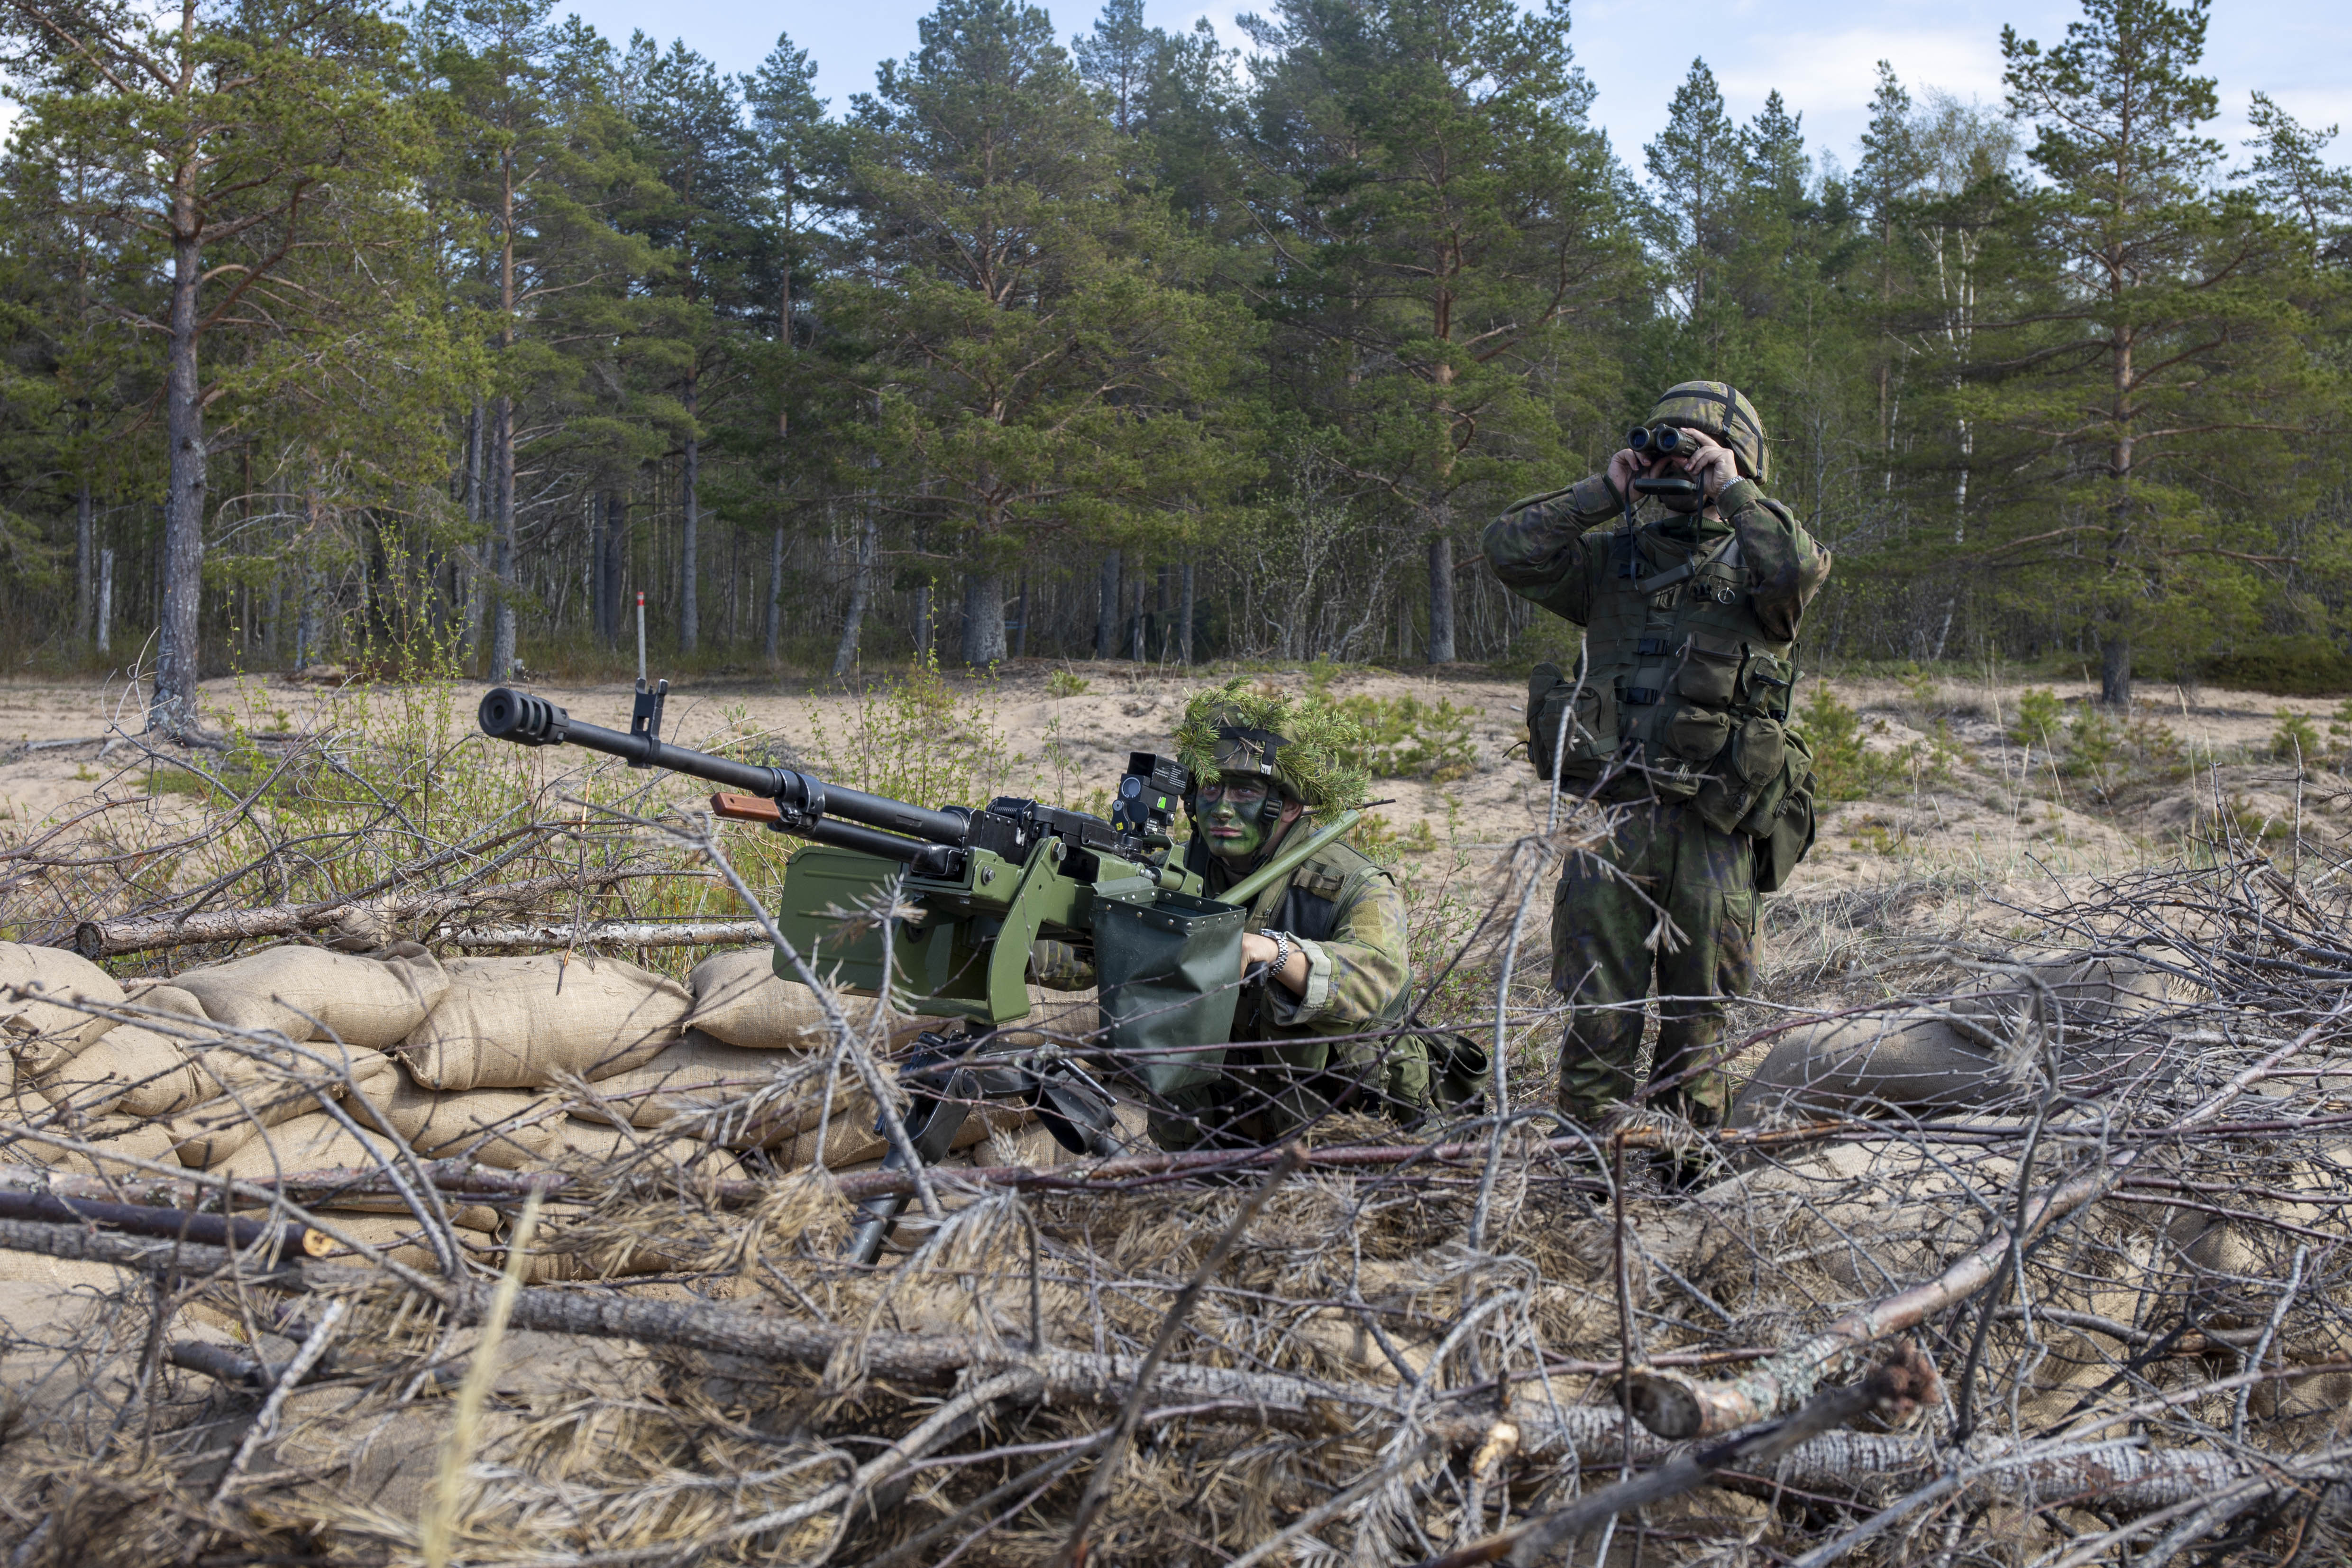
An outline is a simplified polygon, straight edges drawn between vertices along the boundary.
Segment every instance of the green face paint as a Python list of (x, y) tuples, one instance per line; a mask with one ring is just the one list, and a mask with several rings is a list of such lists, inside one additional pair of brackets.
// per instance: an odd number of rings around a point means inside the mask
[(1225, 774), (1204, 781), (1199, 788), (1195, 808), (1201, 831), (1213, 855), (1231, 864), (1244, 865), (1255, 858), (1266, 840), (1266, 828), (1261, 815), (1269, 787), (1264, 779), (1244, 774)]

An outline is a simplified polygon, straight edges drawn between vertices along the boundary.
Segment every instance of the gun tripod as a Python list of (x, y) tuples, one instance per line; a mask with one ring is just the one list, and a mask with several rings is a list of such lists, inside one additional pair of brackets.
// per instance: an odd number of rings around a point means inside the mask
[[(919, 1036), (899, 1075), (912, 1100), (902, 1120), (916, 1158), (928, 1168), (949, 1154), (970, 1116), (985, 1101), (1017, 1106), (1035, 1112), (1059, 1144), (1073, 1154), (1108, 1155), (1118, 1152), (1119, 1133), (1111, 1094), (1078, 1063), (1060, 1057), (1036, 1060), (1036, 1053), (991, 1054), (995, 1032), (946, 1034), (928, 1031)], [(908, 1194), (887, 1194), (865, 1201), (845, 1256), (862, 1265), (876, 1262), (888, 1234), (911, 1200)], [(904, 1152), (893, 1146), (883, 1165), (886, 1170), (906, 1169)]]

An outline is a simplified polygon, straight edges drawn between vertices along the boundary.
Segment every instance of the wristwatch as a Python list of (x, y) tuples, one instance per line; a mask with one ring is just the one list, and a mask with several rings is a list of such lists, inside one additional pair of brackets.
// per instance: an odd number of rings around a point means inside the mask
[(1286, 970), (1287, 965), (1296, 950), (1291, 933), (1264, 927), (1259, 934), (1271, 938), (1276, 943), (1276, 954), (1270, 963), (1270, 972), (1277, 976)]

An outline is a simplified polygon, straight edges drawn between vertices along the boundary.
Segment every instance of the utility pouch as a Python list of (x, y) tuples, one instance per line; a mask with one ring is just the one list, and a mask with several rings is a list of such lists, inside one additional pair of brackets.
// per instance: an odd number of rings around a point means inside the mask
[(1433, 1109), (1442, 1114), (1475, 1107), (1485, 1095), (1491, 1079), (1492, 1064), (1488, 1050), (1468, 1035), (1455, 1030), (1431, 1031), (1423, 1037), (1429, 1058), (1431, 1098)]
[[(1538, 665), (1530, 674), (1526, 718), (1530, 735), (1529, 752), (1539, 779), (1551, 780), (1555, 755), (1559, 756), (1562, 779), (1587, 780), (1597, 777), (1618, 745), (1618, 719), (1614, 694), (1603, 684), (1588, 679), (1580, 691), (1549, 661)], [(1563, 744), (1560, 730), (1570, 720), (1570, 697), (1575, 699), (1573, 720)]]
[(1782, 765), (1738, 827), (1752, 837), (1756, 849), (1755, 883), (1758, 892), (1779, 891), (1812, 847), (1817, 834), (1811, 750), (1800, 731), (1784, 728)]

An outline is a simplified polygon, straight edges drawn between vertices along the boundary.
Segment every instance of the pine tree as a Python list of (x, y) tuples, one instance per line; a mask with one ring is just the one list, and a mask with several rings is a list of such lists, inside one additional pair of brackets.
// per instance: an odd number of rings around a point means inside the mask
[(1234, 311), (1181, 287), (1187, 251), (1152, 203), (1129, 192), (1110, 155), (1115, 132), (1055, 41), (1045, 14), (1016, 0), (948, 0), (920, 23), (921, 48), (905, 62), (885, 62), (876, 92), (855, 100), (851, 163), (864, 275), (835, 281), (830, 313), (870, 354), (857, 383), (881, 410), (880, 436), (902, 512), (947, 521), (960, 541), (965, 579), (962, 656), (976, 666), (1005, 658), (1003, 572), (1015, 560), (1080, 524), (1097, 539), (1141, 523), (1187, 491), (1212, 498), (1246, 456), (1220, 440), (1223, 392), (1249, 331)]
[[(1253, 115), (1259, 163), (1271, 174), (1254, 198), (1274, 247), (1263, 289), (1279, 325), (1276, 376), (1289, 405), (1331, 433), (1330, 452), (1375, 507), (1401, 508), (1427, 549), (1430, 661), (1456, 657), (1454, 548), (1462, 498), (1496, 504), (1561, 462), (1563, 414), (1597, 429), (1588, 385), (1560, 387), (1549, 372), (1573, 349), (1588, 318), (1636, 292), (1635, 257), (1622, 242), (1617, 174), (1601, 137), (1585, 121), (1591, 89), (1570, 65), (1564, 6), (1522, 13), (1507, 0), (1391, 0), (1364, 7), (1329, 0), (1288, 0), (1254, 34), (1262, 49)], [(1598, 397), (1612, 416), (1618, 390), (1604, 384)]]
[(229, 389), (205, 377), (205, 345), (218, 333), (291, 331), (325, 302), (275, 287), (309, 247), (332, 237), (347, 253), (389, 248), (415, 240), (398, 195), (417, 173), (426, 146), (413, 103), (398, 91), (403, 35), (362, 5), (341, 0), (308, 7), (250, 0), (215, 10), (189, 0), (163, 14), (11, 0), (6, 25), (24, 42), (16, 60), (28, 125), (18, 134), (85, 148), (103, 180), (58, 195), (81, 221), (140, 229), (159, 240), (165, 282), (152, 299), (110, 302), (118, 321), (159, 334), (166, 353), (162, 397), (166, 456), (162, 606), (149, 727), (183, 737), (201, 731), (196, 701), (209, 472), (207, 411)]
[(2196, 72), (2203, 53), (2210, 0), (2084, 0), (2084, 19), (2069, 25), (2065, 42), (2047, 49), (2005, 28), (2002, 42), (2011, 111), (2036, 127), (2029, 157), (2048, 183), (2032, 200), (2032, 219), (2059, 273), (2040, 318), (2011, 328), (2011, 353), (2035, 372), (2010, 384), (2007, 419), (2047, 443), (2056, 509), (2012, 546), (2021, 560), (2063, 562), (2100, 646), (2102, 700), (2129, 703), (2135, 646), (2151, 638), (2177, 657), (2239, 623), (2255, 591), (2243, 564), (2254, 542), (2240, 528), (2226, 541), (2194, 475), (2204, 465), (2257, 460), (2323, 416), (2309, 378), (2315, 371), (2277, 289), (2273, 233), (2211, 189), (2221, 146), (2200, 129), (2217, 111), (2213, 80)]
[(1653, 234), (1683, 297), (1687, 315), (1699, 318), (1709, 301), (1709, 283), (1727, 247), (1726, 224), (1732, 197), (1744, 173), (1745, 153), (1738, 129), (1727, 115), (1717, 80), (1703, 58), (1696, 58), (1670, 102), (1667, 126), (1643, 150), (1653, 188)]
[(690, 655), (700, 647), (703, 499), (702, 451), (711, 411), (711, 378), (725, 373), (738, 326), (768, 297), (754, 282), (767, 258), (758, 254), (761, 225), (758, 203), (766, 171), (759, 167), (735, 85), (699, 55), (676, 42), (643, 69), (643, 96), (634, 118), (642, 135), (641, 152), (665, 195), (641, 208), (631, 226), (668, 253), (675, 276), (660, 332), (674, 358), (678, 410), (681, 528), (677, 622), (681, 651)]
[[(813, 89), (818, 65), (782, 34), (760, 69), (743, 80), (774, 301), (776, 326), (760, 369), (772, 395), (773, 481), (776, 510), (772, 521), (766, 653), (772, 661), (780, 657), (784, 598), (783, 563), (787, 530), (805, 491), (819, 485), (827, 469), (851, 459), (839, 438), (853, 421), (840, 387), (813, 374), (807, 351), (814, 346), (817, 324), (806, 309), (816, 283), (817, 252), (845, 202), (842, 139)], [(847, 675), (857, 658), (880, 540), (869, 496), (852, 500), (851, 588), (832, 673)]]
[(2326, 147), (2339, 134), (2336, 124), (2321, 132), (2303, 125), (2263, 92), (2252, 93), (2248, 121), (2256, 133), (2244, 143), (2255, 155), (2240, 175), (2264, 205), (2296, 224), (2308, 237), (2314, 257), (2339, 262), (2352, 258), (2352, 170), (2330, 167), (2325, 161)]
[(1073, 52), (1080, 79), (1105, 97), (1114, 127), (1121, 135), (1132, 135), (1140, 131), (1149, 85), (1161, 65), (1169, 41), (1167, 34), (1144, 23), (1144, 0), (1108, 0), (1090, 34), (1074, 40)]

